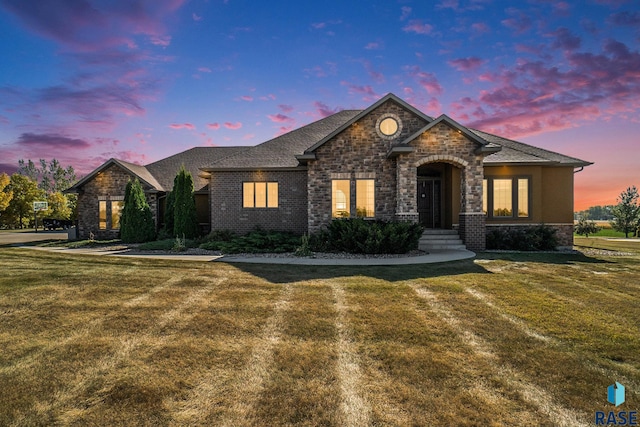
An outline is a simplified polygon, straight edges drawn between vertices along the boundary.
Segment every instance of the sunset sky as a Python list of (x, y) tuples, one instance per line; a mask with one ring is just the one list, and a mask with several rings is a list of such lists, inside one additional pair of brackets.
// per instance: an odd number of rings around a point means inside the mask
[(576, 175), (576, 211), (592, 205), (615, 204), (616, 196), (628, 186), (640, 186), (640, 6), (637, 0), (534, 1), (474, 0), (401, 1), (362, 1), (116, 0), (0, 0), (0, 171), (14, 173), (19, 159), (55, 158), (85, 174), (111, 157), (144, 164), (195, 146), (253, 145), (342, 109), (362, 109), (391, 91), (429, 115), (447, 114), (462, 124), (596, 163)]

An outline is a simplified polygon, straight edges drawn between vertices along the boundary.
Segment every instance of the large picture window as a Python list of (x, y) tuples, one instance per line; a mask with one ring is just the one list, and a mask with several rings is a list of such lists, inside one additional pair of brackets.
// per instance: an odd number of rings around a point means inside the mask
[(483, 211), (490, 218), (498, 219), (517, 218), (530, 218), (530, 202), (531, 196), (530, 181), (530, 177), (487, 177), (483, 182)]
[(356, 213), (358, 217), (367, 217), (369, 218), (374, 217), (375, 207), (375, 188), (373, 179), (360, 179), (356, 181)]
[(278, 182), (243, 182), (243, 208), (278, 208)]

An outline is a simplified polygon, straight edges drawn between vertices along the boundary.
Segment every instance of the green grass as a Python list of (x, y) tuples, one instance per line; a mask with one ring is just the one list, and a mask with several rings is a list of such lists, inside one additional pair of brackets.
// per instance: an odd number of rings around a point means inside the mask
[(589, 237), (589, 238), (578, 236), (580, 237), (574, 237), (574, 245), (577, 247), (581, 247), (628, 252), (640, 252), (640, 239), (631, 238), (622, 240), (617, 240), (613, 241), (606, 238), (598, 237)]
[[(55, 254), (26, 249), (0, 248), (0, 425), (337, 425), (593, 425), (594, 411), (614, 409), (606, 401), (606, 387), (617, 380), (628, 388), (623, 411), (640, 408), (640, 256), (587, 256), (580, 254), (480, 254), (476, 260), (427, 265), (392, 267), (335, 267), (205, 263)], [(606, 244), (625, 250), (617, 241)]]

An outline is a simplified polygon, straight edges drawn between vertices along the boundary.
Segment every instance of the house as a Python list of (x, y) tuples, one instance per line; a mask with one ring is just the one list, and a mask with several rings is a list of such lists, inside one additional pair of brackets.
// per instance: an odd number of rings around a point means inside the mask
[(592, 163), (466, 127), (445, 115), (432, 118), (390, 93), (366, 109), (342, 111), (253, 147), (197, 147), (144, 166), (112, 158), (66, 191), (78, 194), (78, 234), (81, 239), (92, 233), (98, 238), (112, 238), (117, 236), (124, 192), (127, 180), (137, 177), (142, 184), (158, 227), (162, 224), (165, 198), (181, 165), (191, 172), (195, 181), (195, 195), (199, 221), (203, 229), (228, 229), (244, 234), (256, 227), (305, 233), (320, 230), (334, 218), (353, 217), (421, 222), (426, 228), (456, 230), (468, 249), (484, 250), (487, 231), (495, 227), (519, 227), (542, 223), (556, 228), (561, 247), (573, 244), (573, 174)]

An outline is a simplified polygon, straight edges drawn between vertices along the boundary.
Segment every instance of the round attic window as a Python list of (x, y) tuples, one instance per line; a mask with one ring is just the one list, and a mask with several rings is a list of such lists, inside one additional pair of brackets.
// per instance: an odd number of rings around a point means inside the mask
[(381, 132), (382, 133), (387, 136), (391, 136), (395, 134), (397, 132), (398, 128), (398, 123), (395, 119), (391, 117), (387, 117), (380, 122), (379, 128)]
[(402, 130), (403, 125), (400, 119), (397, 115), (393, 114), (384, 114), (377, 120), (376, 127), (376, 131), (381, 138), (385, 139), (390, 140), (394, 139), (399, 136)]

